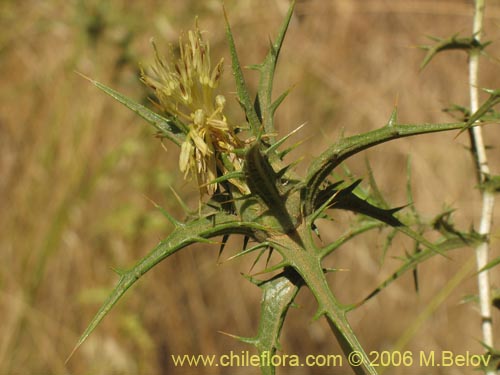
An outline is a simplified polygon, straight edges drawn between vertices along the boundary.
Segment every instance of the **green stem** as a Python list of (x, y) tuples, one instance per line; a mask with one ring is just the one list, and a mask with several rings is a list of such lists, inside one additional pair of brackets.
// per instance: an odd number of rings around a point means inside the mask
[[(347, 319), (346, 314), (346, 308), (340, 304), (334, 296), (328, 284), (321, 266), (320, 262), (317, 258), (311, 257), (297, 267), (305, 271), (302, 276), (314, 295), (320, 307), (318, 313), (325, 316), (343, 351), (348, 360), (351, 367), (356, 374), (377, 374), (376, 370), (370, 365), (370, 361), (364, 349), (358, 340)], [(359, 361), (361, 365), (354, 365), (351, 361)]]
[[(333, 294), (326, 279), (325, 274), (321, 265), (321, 256), (317, 254), (313, 248), (307, 249), (298, 246), (296, 241), (288, 237), (282, 238), (273, 245), (290, 264), (301, 276), (315, 297), (319, 305), (318, 310), (317, 317), (324, 315), (337, 339), (351, 367), (356, 374), (361, 375), (371, 374), (376, 375), (377, 371), (370, 365), (370, 361), (366, 353), (349, 323), (346, 316), (348, 308), (339, 303)], [(352, 363), (357, 361), (357, 364)]]

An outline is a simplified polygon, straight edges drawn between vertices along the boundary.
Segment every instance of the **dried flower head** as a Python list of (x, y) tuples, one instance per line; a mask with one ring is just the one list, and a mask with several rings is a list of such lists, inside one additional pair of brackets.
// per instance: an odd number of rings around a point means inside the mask
[[(209, 43), (204, 40), (196, 22), (196, 30), (188, 32), (188, 41), (184, 44), (181, 36), (179, 40), (180, 55), (175, 63), (161, 58), (155, 45), (155, 62), (148, 73), (142, 71), (141, 78), (143, 82), (154, 90), (160, 107), (178, 120), (187, 125), (186, 138), (181, 147), (179, 166), (185, 178), (191, 175), (195, 177), (201, 193), (214, 194), (218, 184), (212, 182), (217, 176), (218, 170), (222, 173), (228, 172), (228, 164), (222, 162), (222, 154), (226, 155), (231, 165), (232, 170), (241, 170), (241, 162), (235, 153), (235, 149), (242, 147), (242, 142), (236, 137), (234, 127), (228, 122), (224, 113), (225, 97), (216, 93), (223, 70), (223, 60), (222, 58), (212, 70), (211, 64)], [(247, 191), (246, 186), (239, 181), (229, 180), (243, 192)]]

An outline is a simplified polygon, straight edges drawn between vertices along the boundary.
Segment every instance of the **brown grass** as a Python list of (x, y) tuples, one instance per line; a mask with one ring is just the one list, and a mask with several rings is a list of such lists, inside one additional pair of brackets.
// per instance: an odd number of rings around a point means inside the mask
[[(196, 206), (196, 192), (178, 176), (176, 147), (168, 144), (166, 153), (144, 122), (88, 84), (74, 72), (81, 72), (142, 101), (147, 92), (137, 79), (137, 64), (153, 58), (148, 39), (153, 36), (159, 45), (175, 42), (179, 31), (191, 28), (195, 13), (211, 41), (215, 55), (229, 56), (224, 39), (223, 18), (218, 1), (67, 1), (19, 2), (10, 0), (0, 3), (0, 99), (0, 252), (0, 374), (107, 374), (258, 373), (257, 369), (174, 369), (169, 354), (221, 354), (248, 348), (217, 331), (249, 336), (256, 332), (260, 292), (239, 275), (249, 269), (252, 259), (217, 264), (217, 247), (195, 246), (172, 257), (145, 276), (117, 307), (66, 366), (63, 361), (117, 278), (110, 268), (128, 268), (172, 228), (152, 206), (146, 196), (181, 218), (182, 213), (168, 185), (181, 192), (183, 199)], [(424, 53), (413, 46), (427, 42), (424, 35), (448, 36), (455, 32), (469, 33), (472, 8), (469, 1), (345, 1), (300, 0), (283, 52), (277, 76), (276, 94), (293, 85), (297, 85), (279, 112), (278, 122), (282, 135), (306, 121), (305, 142), (294, 155), (309, 158), (343, 133), (353, 134), (383, 126), (397, 100), (401, 122), (449, 121), (440, 109), (450, 103), (467, 105), (466, 55), (458, 52), (439, 56), (423, 73), (417, 71)], [(457, 209), (455, 222), (463, 228), (477, 222), (480, 204), (465, 135), (455, 139), (453, 133), (398, 141), (366, 152), (382, 189), (393, 206), (405, 205), (406, 157), (412, 156), (413, 186), (417, 207), (430, 219), (447, 204)], [(416, 295), (409, 274), (350, 316), (355, 329), (368, 350), (390, 349), (446, 283), (473, 254), (470, 249), (455, 251), (452, 261), (437, 258), (420, 267), (421, 291)], [(475, 279), (469, 276), (419, 328), (405, 349), (415, 352), (437, 350), (481, 353), (478, 313), (474, 304), (459, 304), (462, 297), (475, 291)], [(331, 276), (331, 285), (346, 303), (359, 299), (400, 264), (392, 258), (412, 249), (409, 243), (399, 241), (382, 267), (380, 261), (382, 239), (372, 234), (354, 241), (331, 258), (330, 265), (350, 270)], [(226, 3), (244, 64), (259, 63), (265, 54), (268, 36), (274, 34), (288, 4), (285, 0), (248, 0)], [(316, 305), (305, 289), (298, 298), (300, 307), (289, 314), (282, 337), (283, 352), (296, 354), (341, 353), (324, 321), (310, 322)], [(488, 2), (485, 39), (499, 41), (500, 5)], [(492, 88), (500, 86), (498, 62), (492, 59), (482, 59), (481, 85)], [(287, 369), (289, 374), (349, 373), (346, 367), (339, 369)], [(363, 157), (357, 157), (348, 164), (359, 176), (366, 176)], [(419, 373), (462, 374), (473, 370), (431, 368)], [(495, 124), (484, 129), (492, 147), (500, 133)], [(489, 151), (493, 171), (500, 165), (499, 149)], [(493, 233), (493, 256), (499, 256), (497, 232)], [(225, 88), (234, 92), (227, 63)], [(235, 239), (225, 254), (235, 253), (241, 244)], [(499, 284), (498, 270), (493, 271), (493, 284)], [(408, 373), (402, 368), (388, 371), (392, 374)], [(495, 57), (496, 43), (488, 51)]]

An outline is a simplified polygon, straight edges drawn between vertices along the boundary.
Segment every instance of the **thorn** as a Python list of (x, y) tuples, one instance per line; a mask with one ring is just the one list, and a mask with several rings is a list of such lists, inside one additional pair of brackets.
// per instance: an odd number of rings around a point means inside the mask
[(254, 338), (245, 337), (232, 334), (222, 331), (218, 331), (218, 333), (219, 333), (237, 340), (245, 343), (250, 344), (255, 346), (259, 341), (258, 339)]
[(162, 207), (150, 198), (144, 194), (143, 196), (148, 200), (154, 205), (156, 209), (160, 210), (160, 211), (164, 217), (165, 216), (170, 223), (176, 228), (184, 226), (184, 224), (177, 220), (171, 215)]
[(313, 223), (326, 211), (328, 207), (333, 201), (340, 192), (342, 190), (338, 190), (333, 193), (325, 202), (310, 215), (310, 217), (309, 222)]
[(289, 266), (288, 262), (283, 261), (279, 263), (254, 274), (252, 275), (255, 276), (256, 276), (271, 272), (281, 269), (287, 266)]
[(294, 168), (304, 160), (304, 159), (303, 155), (296, 160), (289, 164), (284, 167), (276, 173), (277, 178), (281, 178), (290, 170)]
[(199, 185), (201, 187), (200, 188), (209, 186), (210, 185), (215, 184), (233, 179), (242, 178), (244, 177), (244, 173), (240, 171), (232, 171), (234, 172), (229, 172), (216, 178), (215, 179), (203, 184)]
[(323, 315), (326, 315), (326, 311), (322, 310), (323, 309), (318, 309), (314, 315), (312, 319), (312, 321), (316, 321), (320, 319)]
[(224, 236), (223, 234), (222, 242), (219, 251), (217, 259), (217, 263), (221, 262), (220, 261), (220, 258), (225, 247), (228, 239), (229, 238), (229, 234), (225, 234)]
[(307, 141), (310, 141), (313, 137), (311, 136), (309, 136), (295, 143), (286, 149), (278, 152), (278, 157), (281, 159), (279, 160), (283, 160), (285, 156), (295, 149), (300, 146)]
[(396, 125), (397, 125), (397, 107), (398, 97), (397, 95), (395, 105), (388, 122), (386, 125), (388, 127), (392, 127)]
[(323, 241), (320, 235), (319, 228), (313, 223), (312, 222), (311, 228), (318, 238), (323, 245)]
[(271, 103), (270, 107), (270, 111), (273, 116), (276, 112), (276, 111), (278, 108), (288, 96), (291, 92), (296, 86), (296, 84), (294, 84), (288, 89), (284, 92), (275, 100)]
[(344, 272), (351, 271), (351, 270), (343, 268), (323, 268), (323, 272), (325, 273), (336, 272)]
[(216, 241), (206, 238), (198, 236), (196, 236), (192, 238), (195, 242), (208, 244), (213, 245), (221, 244), (221, 242)]
[(250, 239), (250, 237), (249, 236), (245, 236), (244, 239), (243, 245), (243, 249), (242, 249), (243, 251), (246, 250), (248, 243)]
[(122, 277), (127, 271), (125, 270), (113, 267), (111, 267), (111, 270), (115, 273), (120, 277)]
[(415, 291), (417, 294), (418, 296), (419, 292), (419, 282), (418, 269), (416, 264), (412, 271), (414, 284)]
[(253, 284), (259, 287), (260, 287), (263, 282), (263, 281), (256, 279), (253, 277), (249, 275), (242, 273), (240, 273), (242, 277), (243, 277)]
[(269, 249), (268, 255), (266, 261), (266, 268), (269, 264), (270, 260), (273, 253), (274, 249), (275, 248), (271, 247)]
[(269, 153), (274, 151), (275, 150), (285, 142), (286, 140), (299, 131), (308, 123), (306, 122), (303, 123), (286, 135), (284, 136), (270, 147), (265, 151), (265, 154), (269, 154)]
[(252, 264), (249, 270), (249, 272), (251, 272), (258, 262), (266, 250), (267, 249), (265, 249), (261, 251), (256, 258)]
[(271, 51), (273, 55), (276, 55), (276, 52), (277, 48), (272, 39), (271, 36), (268, 35), (268, 39), (270, 51)]
[(64, 365), (67, 365), (70, 360), (74, 354), (78, 349), (80, 347), (81, 343), (77, 343), (70, 353), (69, 355), (64, 362)]
[(94, 84), (97, 82), (84, 74), (76, 70), (74, 70), (74, 74), (75, 73), (79, 75), (83, 78), (87, 80), (93, 84)]
[(248, 249), (246, 249), (226, 259), (226, 261), (230, 261), (238, 258), (245, 255), (250, 253), (260, 248), (269, 246), (268, 245), (267, 241), (266, 243), (261, 243)]
[(193, 211), (189, 209), (189, 208), (173, 188), (172, 186), (169, 186), (169, 188), (174, 195), (179, 204), (182, 208), (186, 214), (193, 214)]

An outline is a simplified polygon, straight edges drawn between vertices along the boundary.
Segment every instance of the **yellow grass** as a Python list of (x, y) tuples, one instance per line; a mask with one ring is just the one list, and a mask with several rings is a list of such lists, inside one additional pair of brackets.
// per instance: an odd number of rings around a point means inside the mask
[[(249, 348), (217, 331), (249, 336), (257, 331), (260, 291), (239, 275), (249, 270), (253, 258), (217, 264), (217, 246), (195, 246), (172, 257), (145, 276), (116, 308), (67, 365), (63, 363), (77, 339), (117, 279), (111, 268), (128, 268), (172, 228), (148, 200), (153, 200), (181, 219), (183, 215), (169, 185), (195, 208), (198, 193), (180, 177), (177, 167), (178, 149), (169, 143), (166, 152), (148, 125), (74, 73), (80, 72), (142, 101), (148, 93), (138, 80), (138, 62), (149, 63), (154, 56), (148, 40), (153, 36), (161, 49), (177, 41), (178, 32), (192, 27), (195, 13), (212, 44), (214, 60), (220, 54), (227, 58), (224, 88), (234, 93), (219, 1), (61, 1), (20, 2), (4, 0), (0, 5), (0, 197), (0, 374), (185, 374), (189, 373), (246, 374), (259, 372), (248, 368), (190, 370), (173, 368), (169, 354), (222, 354)], [(384, 125), (397, 101), (400, 119), (405, 122), (446, 121), (451, 119), (439, 110), (450, 103), (467, 105), (466, 55), (460, 52), (439, 55), (422, 74), (417, 72), (424, 52), (412, 47), (426, 42), (425, 34), (447, 37), (454, 32), (470, 33), (472, 7), (469, 1), (340, 1), (300, 0), (279, 63), (275, 93), (297, 85), (279, 112), (277, 122), (283, 135), (307, 121), (300, 137), (308, 140), (291, 156), (311, 157), (342, 134), (354, 134)], [(414, 196), (418, 208), (430, 219), (447, 204), (457, 209), (456, 223), (465, 229), (477, 221), (480, 204), (466, 135), (445, 134), (398, 141), (366, 152), (382, 189), (393, 206), (406, 205), (405, 180), (407, 156), (412, 156)], [(439, 257), (420, 267), (420, 294), (415, 294), (410, 273), (351, 315), (353, 326), (368, 351), (390, 349), (473, 252), (470, 248), (454, 252), (452, 261)], [(437, 350), (481, 353), (479, 317), (474, 304), (459, 304), (464, 296), (475, 292), (475, 279), (468, 276), (425, 321), (404, 348), (413, 352)], [(391, 258), (412, 250), (410, 242), (396, 242), (384, 264), (379, 264), (383, 240), (372, 234), (356, 240), (338, 251), (327, 265), (348, 270), (331, 276), (331, 285), (345, 303), (357, 301), (393, 271), (400, 262)], [(268, 37), (275, 33), (288, 4), (285, 0), (227, 1), (226, 5), (244, 64), (259, 63), (266, 52)], [(285, 324), (281, 342), (284, 353), (305, 355), (341, 353), (324, 321), (311, 322), (316, 305), (305, 289)], [(486, 87), (498, 88), (500, 67), (495, 60), (482, 59), (480, 82)], [(488, 2), (485, 40), (499, 40), (500, 5)], [(280, 373), (294, 374), (347, 373), (346, 367), (334, 369), (289, 369)], [(355, 157), (348, 166), (360, 176), (367, 176), (363, 158)], [(497, 124), (486, 127), (487, 140), (494, 147), (500, 135)], [(233, 240), (222, 259), (237, 252), (242, 242)], [(494, 172), (500, 164), (499, 150), (489, 152)], [(227, 97), (235, 118), (242, 122), (235, 99)], [(500, 256), (495, 232), (492, 256)], [(493, 284), (499, 285), (497, 269), (493, 270)], [(408, 373), (402, 368), (388, 371), (392, 374)], [(495, 57), (499, 44), (487, 49)], [(427, 373), (446, 373), (430, 368)], [(447, 373), (466, 373), (456, 368)], [(347, 221), (352, 215), (338, 215)]]

